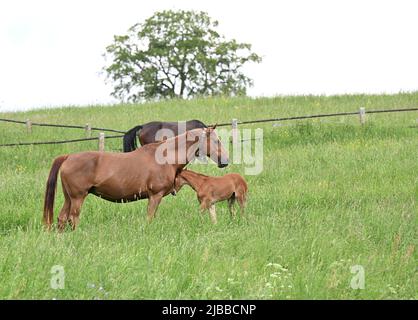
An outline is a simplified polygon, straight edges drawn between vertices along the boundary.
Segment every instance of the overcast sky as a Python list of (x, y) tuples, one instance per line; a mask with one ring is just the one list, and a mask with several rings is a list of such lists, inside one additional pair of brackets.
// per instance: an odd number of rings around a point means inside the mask
[(377, 93), (385, 92), (418, 91), (418, 1), (410, 0), (377, 1), (299, 0), (272, 1), (180, 0), (171, 1), (161, 0), (144, 1), (122, 0), (74, 0), (68, 1), (26, 0), (1, 0), (0, 5), (0, 111), (17, 110), (46, 106), (79, 105), (115, 102), (110, 95), (111, 87), (104, 85), (104, 76), (99, 74), (104, 64), (102, 55), (115, 34), (124, 34), (130, 26), (145, 19), (157, 11), (164, 9), (190, 9), (207, 11), (211, 17), (220, 21), (219, 30), (227, 37), (251, 43), (254, 51), (264, 57), (263, 63), (246, 68), (247, 74), (254, 79), (254, 87), (249, 90), (251, 96), (265, 96), (295, 94)]

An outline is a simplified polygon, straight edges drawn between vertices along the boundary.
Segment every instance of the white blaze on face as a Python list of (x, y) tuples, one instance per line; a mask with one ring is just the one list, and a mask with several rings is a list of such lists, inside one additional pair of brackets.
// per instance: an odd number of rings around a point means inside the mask
[(228, 153), (223, 146), (219, 137), (215, 131), (216, 130), (211, 130), (210, 139), (210, 152), (212, 160), (219, 164), (228, 164), (229, 159), (228, 154)]

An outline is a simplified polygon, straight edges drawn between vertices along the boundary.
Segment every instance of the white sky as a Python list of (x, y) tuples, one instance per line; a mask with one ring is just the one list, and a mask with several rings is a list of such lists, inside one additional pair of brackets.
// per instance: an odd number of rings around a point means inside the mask
[(1, 0), (0, 5), (0, 111), (19, 110), (44, 106), (79, 105), (115, 102), (110, 95), (111, 87), (104, 85), (104, 76), (99, 74), (104, 64), (102, 55), (115, 34), (124, 34), (130, 26), (147, 18), (156, 11), (164, 9), (191, 9), (207, 11), (212, 18), (220, 21), (219, 29), (226, 37), (253, 44), (253, 50), (263, 56), (263, 62), (247, 68), (247, 74), (254, 79), (255, 84), (248, 94), (255, 96), (268, 96), (280, 94), (327, 94), (363, 92), (368, 93), (389, 93), (418, 90), (418, 1), (398, 0), (389, 1), (355, 0), (293, 0), (275, 1), (177, 0), (173, 1), (159, 0), (146, 1), (132, 0), (74, 0), (68, 1), (26, 0)]

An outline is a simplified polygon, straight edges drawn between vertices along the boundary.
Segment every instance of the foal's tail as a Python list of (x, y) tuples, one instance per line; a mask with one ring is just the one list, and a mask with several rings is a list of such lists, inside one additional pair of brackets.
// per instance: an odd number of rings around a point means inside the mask
[(44, 203), (44, 207), (43, 220), (49, 230), (52, 223), (53, 218), (53, 214), (55, 195), (56, 192), (57, 178), (59, 170), (64, 161), (67, 159), (68, 155), (64, 155), (59, 157), (55, 159), (52, 165), (47, 182)]
[(125, 152), (129, 152), (134, 150), (137, 148), (137, 144), (136, 139), (137, 133), (141, 128), (142, 130), (142, 125), (140, 125), (133, 128), (126, 132), (123, 138), (123, 151)]

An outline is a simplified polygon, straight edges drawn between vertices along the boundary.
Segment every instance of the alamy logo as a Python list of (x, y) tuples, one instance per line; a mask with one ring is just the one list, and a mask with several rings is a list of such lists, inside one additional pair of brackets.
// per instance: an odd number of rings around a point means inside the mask
[[(200, 136), (181, 136), (181, 134), (186, 132), (186, 128), (185, 123), (179, 122), (178, 133), (179, 137), (177, 141), (171, 140), (159, 146), (155, 154), (156, 162), (160, 164), (172, 164), (177, 163), (184, 164), (192, 159), (198, 159), (200, 164), (208, 164), (207, 157), (211, 158), (215, 164), (226, 164), (230, 163), (237, 164), (243, 164), (245, 175), (257, 175), (261, 173), (263, 169), (263, 130), (258, 128), (253, 131), (252, 129), (237, 129), (233, 132), (228, 129), (216, 129), (217, 133), (213, 132), (208, 136), (204, 130)], [(156, 132), (155, 141), (161, 141), (172, 138), (176, 136), (172, 130), (168, 129), (162, 129)], [(233, 137), (231, 148), (229, 142), (231, 137)], [(232, 158), (227, 157), (232, 150)], [(185, 148), (188, 143), (189, 147)]]
[(361, 289), (365, 289), (365, 271), (363, 266), (359, 265), (353, 265), (350, 270), (353, 275), (354, 273), (354, 275), (351, 280), (350, 284), (351, 288), (356, 290)]
[(50, 281), (50, 287), (55, 290), (60, 289), (64, 289), (65, 287), (65, 274), (64, 267), (60, 265), (55, 265), (51, 268), (50, 272), (52, 275)]

